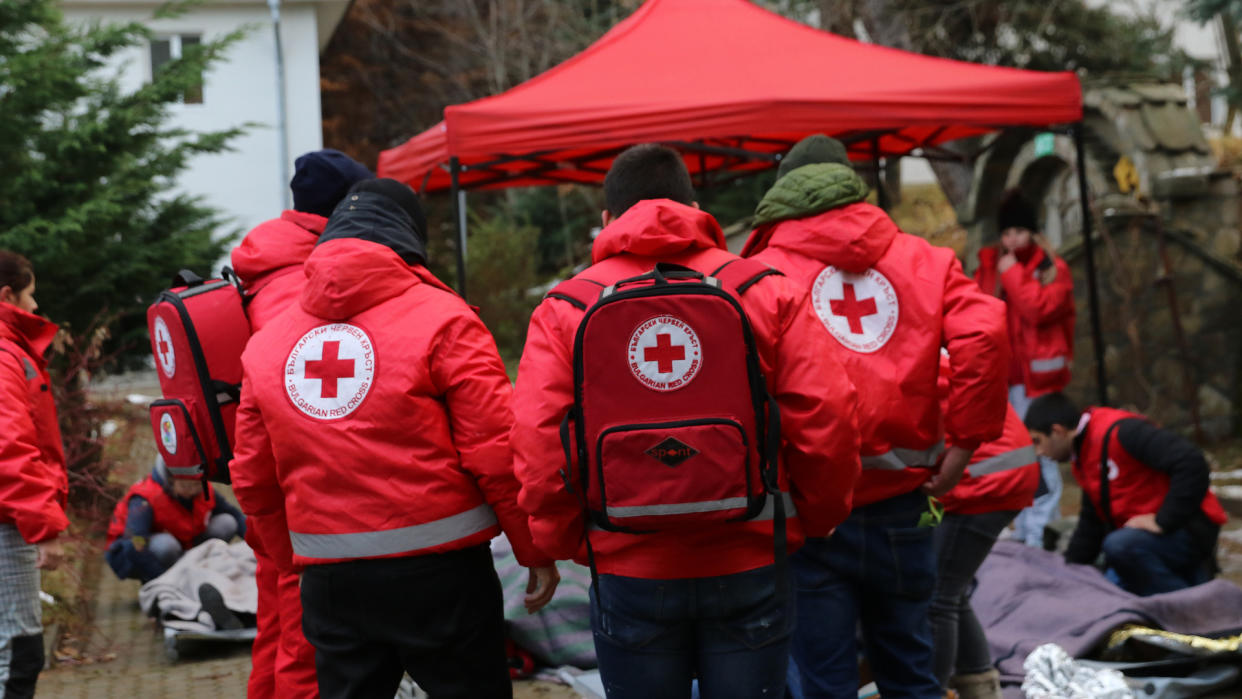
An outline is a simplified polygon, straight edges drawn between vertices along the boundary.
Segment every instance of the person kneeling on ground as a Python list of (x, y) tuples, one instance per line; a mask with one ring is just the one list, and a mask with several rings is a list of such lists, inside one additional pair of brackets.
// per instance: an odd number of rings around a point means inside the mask
[(120, 579), (137, 579), (144, 583), (164, 573), (189, 549), (211, 538), (227, 541), (245, 532), (244, 516), (235, 506), (218, 496), (213, 487), (204, 487), (203, 481), (171, 478), (162, 460), (158, 458), (151, 474), (131, 486), (114, 511), (109, 527), (105, 560)]
[(1187, 440), (1170, 431), (1156, 427), (1142, 416), (1110, 408), (1090, 407), (1082, 414), (1064, 394), (1052, 393), (1033, 400), (1024, 420), (1039, 454), (1061, 461), (1072, 459), (1073, 473), (1083, 490), (1081, 514), (1065, 555), (1070, 563), (1093, 563), (1102, 551), (1108, 574), (1126, 590), (1144, 596), (1173, 591), (1208, 581), (1215, 571), (1214, 554), (1218, 533), (1228, 518), (1209, 486), (1209, 469), (1201, 451)]

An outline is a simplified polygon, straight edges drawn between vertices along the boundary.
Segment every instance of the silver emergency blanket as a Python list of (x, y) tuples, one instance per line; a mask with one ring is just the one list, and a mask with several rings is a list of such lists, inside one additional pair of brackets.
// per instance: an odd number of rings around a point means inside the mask
[(1128, 686), (1123, 675), (1115, 670), (1091, 668), (1078, 664), (1061, 648), (1055, 644), (1050, 643), (1039, 646), (1027, 656), (1023, 664), (1026, 675), (1021, 687), (1026, 699), (1134, 699), (1135, 695)]
[(229, 544), (217, 539), (210, 539), (188, 551), (165, 573), (143, 585), (139, 591), (139, 602), (144, 612), (159, 619), (165, 627), (184, 631), (211, 632), (217, 630), (211, 618), (202, 608), (197, 589), (204, 583), (210, 583), (220, 592), (226, 607), (235, 613), (257, 614), (256, 560), (253, 550), (242, 540)]

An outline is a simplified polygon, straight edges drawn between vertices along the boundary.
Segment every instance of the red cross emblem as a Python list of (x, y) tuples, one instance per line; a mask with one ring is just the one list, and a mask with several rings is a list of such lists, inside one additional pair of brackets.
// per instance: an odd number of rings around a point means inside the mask
[(338, 419), (347, 416), (360, 406), (369, 393), (374, 381), (378, 360), (372, 340), (363, 328), (343, 322), (314, 327), (296, 343), (286, 361), (285, 374), (285, 389), (294, 406), (308, 417), (326, 420)]
[(171, 341), (171, 334), (163, 317), (156, 317), (153, 327), (153, 336), (158, 363), (166, 376), (171, 379), (175, 374), (176, 368), (175, 351)]
[(844, 347), (858, 353), (873, 353), (884, 347), (896, 331), (900, 317), (900, 305), (895, 286), (874, 267), (858, 273), (845, 272), (829, 265), (817, 275), (811, 289), (811, 297), (816, 314), (829, 332)]
[(697, 375), (703, 362), (702, 349), (698, 335), (691, 326), (677, 317), (667, 315), (650, 318), (639, 325), (631, 334), (627, 351), (629, 367), (635, 378), (647, 388), (657, 391), (671, 391), (683, 387)]
[(685, 359), (685, 346), (681, 345), (675, 346), (671, 345), (671, 334), (657, 334), (657, 344), (653, 347), (644, 348), (644, 360), (657, 362), (659, 374), (671, 373), (673, 369), (673, 361), (679, 361)]
[(863, 334), (862, 318), (877, 314), (877, 308), (874, 298), (857, 300), (854, 284), (843, 283), (843, 299), (831, 299), (830, 304), (833, 314), (847, 318), (849, 325), (850, 332), (856, 334)]
[(323, 344), (323, 351), (321, 360), (310, 360), (306, 361), (305, 377), (312, 379), (319, 379), (321, 383), (320, 398), (337, 398), (338, 379), (354, 377), (354, 359), (339, 359), (340, 341), (328, 341)]

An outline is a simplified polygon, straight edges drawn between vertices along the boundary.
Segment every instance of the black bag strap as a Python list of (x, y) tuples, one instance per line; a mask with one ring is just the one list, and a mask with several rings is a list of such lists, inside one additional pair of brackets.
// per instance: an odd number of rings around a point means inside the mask
[(595, 302), (604, 288), (602, 283), (587, 278), (572, 278), (558, 284), (545, 294), (545, 299), (555, 298), (569, 303), (580, 310), (584, 311)]
[(187, 269), (182, 269), (173, 276), (170, 287), (194, 287), (203, 284), (205, 280), (194, 272)]
[(740, 297), (756, 283), (765, 277), (772, 275), (784, 276), (781, 272), (757, 260), (744, 258), (735, 258), (725, 263), (715, 270), (710, 276), (717, 278), (724, 286), (733, 290)]
[(1110, 532), (1117, 528), (1112, 516), (1109, 477), (1109, 443), (1114, 432), (1120, 424), (1120, 420), (1109, 427), (1104, 436), (1101, 448), (1100, 463), (1100, 513), (1101, 519)]
[(787, 545), (787, 515), (784, 502), (784, 496), (779, 487), (778, 466), (781, 426), (780, 411), (776, 402), (770, 394), (765, 391), (765, 401), (767, 409), (767, 423), (764, 436), (764, 456), (765, 462), (763, 470), (765, 486), (768, 496), (774, 498), (774, 517), (773, 526), (774, 548), (774, 576), (777, 588), (776, 600), (781, 609), (785, 606), (791, 583), (789, 573)]

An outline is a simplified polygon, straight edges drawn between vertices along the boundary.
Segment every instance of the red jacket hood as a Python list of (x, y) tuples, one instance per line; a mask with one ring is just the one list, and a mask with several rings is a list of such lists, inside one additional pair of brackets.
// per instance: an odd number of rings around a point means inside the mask
[(351, 238), (328, 241), (317, 246), (306, 261), (304, 270), (307, 282), (302, 291), (301, 306), (308, 313), (327, 320), (345, 320), (371, 307), (395, 297), (417, 284), (426, 283), (450, 293), (456, 293), (423, 267), (407, 265), (393, 250), (382, 244)]
[(677, 203), (667, 199), (642, 200), (603, 229), (594, 243), (592, 250), (592, 262), (596, 263), (621, 253), (627, 253), (650, 257), (661, 257), (675, 254), (689, 249), (726, 248), (725, 238), (717, 221), (709, 214), (695, 207)]
[(45, 364), (44, 354), (50, 345), (57, 332), (57, 326), (44, 318), (24, 311), (8, 303), (0, 302), (0, 340), (8, 340), (23, 348), (41, 365)]
[(254, 293), (268, 281), (267, 277), (274, 272), (303, 263), (314, 248), (327, 222), (327, 218), (319, 215), (286, 209), (279, 218), (265, 222), (253, 229), (231, 255), (232, 266), (248, 292)]
[(888, 249), (899, 231), (896, 225), (882, 209), (864, 202), (859, 202), (811, 216), (781, 221), (764, 226), (755, 231), (742, 254), (748, 257), (757, 253), (769, 245), (789, 249), (851, 273), (860, 273), (874, 266)]

